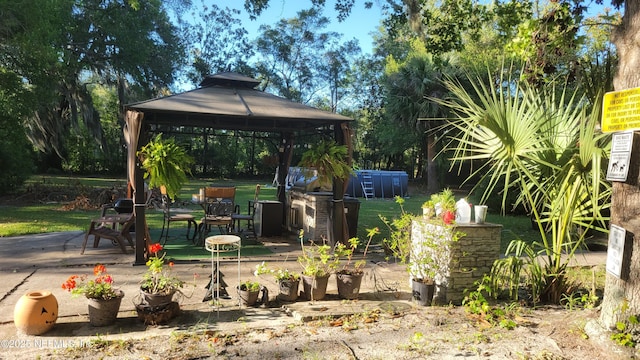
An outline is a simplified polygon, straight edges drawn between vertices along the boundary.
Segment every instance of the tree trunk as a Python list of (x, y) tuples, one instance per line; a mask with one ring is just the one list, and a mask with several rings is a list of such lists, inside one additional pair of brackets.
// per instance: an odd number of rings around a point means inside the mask
[[(631, 238), (631, 245), (625, 251), (624, 260), (628, 262), (629, 266), (623, 268), (621, 279), (607, 273), (605, 288), (600, 317), (603, 327), (614, 328), (617, 321), (625, 321), (632, 315), (640, 314), (640, 246), (636, 234), (640, 234), (640, 189), (638, 185), (640, 181), (640, 156), (632, 156), (627, 182), (614, 182), (613, 187), (611, 213), (611, 223), (623, 227)], [(640, 1), (626, 1), (622, 24), (613, 33), (612, 40), (616, 47), (620, 58), (618, 71), (614, 80), (614, 87), (617, 91), (640, 86), (640, 38), (636, 35), (640, 33)], [(633, 151), (638, 152), (639, 141), (637, 133), (634, 138)], [(625, 301), (629, 308), (623, 311)]]
[(427, 137), (427, 169), (426, 173), (427, 177), (427, 190), (428, 194), (433, 194), (439, 192), (439, 184), (436, 164), (434, 160), (437, 153), (435, 135), (430, 131)]

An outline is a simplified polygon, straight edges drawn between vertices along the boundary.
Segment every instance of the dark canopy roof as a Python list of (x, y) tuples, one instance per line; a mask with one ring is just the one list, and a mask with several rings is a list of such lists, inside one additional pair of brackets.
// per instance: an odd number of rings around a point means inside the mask
[(311, 107), (255, 89), (260, 81), (235, 73), (221, 73), (206, 78), (197, 89), (170, 96), (149, 100), (127, 105), (128, 109), (144, 112), (144, 122), (163, 125), (203, 127), (222, 129), (276, 132), (293, 132), (353, 121), (353, 119)]

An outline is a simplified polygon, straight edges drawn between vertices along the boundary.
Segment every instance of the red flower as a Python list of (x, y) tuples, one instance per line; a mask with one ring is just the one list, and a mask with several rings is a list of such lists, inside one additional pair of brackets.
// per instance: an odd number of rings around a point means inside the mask
[(70, 291), (77, 287), (75, 286), (77, 285), (75, 279), (79, 277), (76, 275), (72, 275), (67, 279), (65, 283), (62, 284), (62, 289), (69, 291)]
[(169, 267), (173, 267), (174, 266), (174, 262), (172, 261), (171, 261), (168, 263)]
[(104, 273), (106, 273), (106, 267), (102, 264), (96, 264), (93, 271), (95, 276), (98, 276)]
[(162, 245), (159, 243), (154, 243), (149, 246), (149, 252), (155, 255), (163, 249)]

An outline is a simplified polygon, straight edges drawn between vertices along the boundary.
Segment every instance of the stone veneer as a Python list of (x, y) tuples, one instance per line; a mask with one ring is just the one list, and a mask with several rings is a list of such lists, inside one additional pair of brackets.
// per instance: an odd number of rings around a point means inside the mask
[[(444, 276), (436, 277), (436, 287), (435, 302), (441, 304), (460, 304), (464, 297), (466, 290), (475, 290), (474, 282), (481, 280), (485, 274), (489, 274), (494, 261), (500, 257), (500, 249), (502, 225), (498, 224), (485, 223), (481, 224), (470, 223), (468, 224), (457, 224), (452, 228), (460, 234), (459, 240), (451, 242), (449, 251), (438, 251), (440, 256), (449, 256), (448, 261), (444, 260), (440, 263), (448, 264), (448, 269), (443, 269)], [(425, 233), (429, 226), (435, 226), (424, 220), (415, 220), (412, 225), (412, 243), (424, 241)]]
[(330, 206), (333, 195), (331, 192), (301, 192), (291, 190), (288, 194), (288, 206), (289, 208), (287, 222), (289, 232), (303, 229), (305, 233), (305, 238), (311, 239), (315, 241), (320, 241), (324, 237), (328, 238), (328, 223)]

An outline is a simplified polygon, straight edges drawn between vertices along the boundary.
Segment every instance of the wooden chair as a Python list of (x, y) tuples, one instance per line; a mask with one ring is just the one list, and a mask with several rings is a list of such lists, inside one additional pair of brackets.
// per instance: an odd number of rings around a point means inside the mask
[[(106, 238), (111, 240), (114, 245), (119, 245), (123, 253), (127, 254), (125, 242), (125, 238), (133, 249), (134, 245), (130, 233), (131, 226), (133, 226), (135, 222), (135, 218), (134, 213), (111, 216), (107, 216), (92, 220), (89, 229), (85, 235), (80, 254), (84, 254), (89, 235), (94, 235), (94, 242), (93, 247), (97, 248), (101, 238)], [(121, 228), (118, 230), (118, 226)]]
[[(181, 213), (171, 212), (171, 202), (167, 195), (163, 193), (161, 207), (164, 215), (163, 224), (162, 230), (160, 236), (161, 244), (165, 245), (168, 238), (170, 224), (173, 222), (187, 222), (188, 227), (186, 236), (188, 240), (194, 240), (196, 236), (198, 228), (195, 218), (192, 214), (183, 212)], [(191, 229), (193, 224), (193, 233), (190, 237)]]

